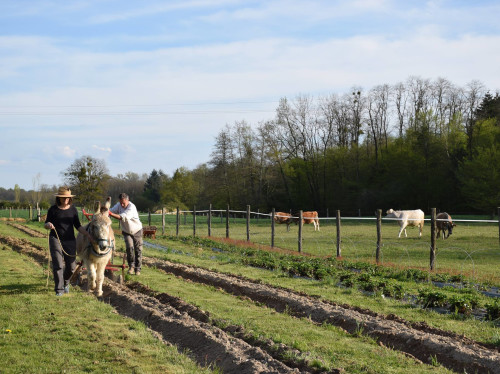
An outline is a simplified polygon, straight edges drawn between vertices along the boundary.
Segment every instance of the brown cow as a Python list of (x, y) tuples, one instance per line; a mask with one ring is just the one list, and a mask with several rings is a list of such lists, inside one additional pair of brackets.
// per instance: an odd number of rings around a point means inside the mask
[[(317, 211), (304, 211), (302, 215), (302, 223), (305, 224), (314, 224), (314, 230), (320, 231), (319, 219)], [(297, 222), (298, 224), (299, 218), (295, 218), (294, 220), (297, 225)]]
[(291, 230), (290, 229), (290, 224), (292, 221), (292, 215), (288, 213), (280, 212), (276, 212), (274, 218), (275, 222), (279, 224), (286, 224), (287, 226), (287, 231)]
[[(444, 212), (443, 213), (439, 213), (436, 217), (436, 227), (437, 229), (436, 234), (436, 238), (440, 237), (440, 232), (442, 237), (444, 239), (445, 239), (449, 237), (452, 233), (453, 227), (457, 226), (456, 225), (456, 224), (452, 222), (452, 218), (451, 217), (448, 213)], [(447, 230), (447, 235), (445, 236), (446, 232)]]

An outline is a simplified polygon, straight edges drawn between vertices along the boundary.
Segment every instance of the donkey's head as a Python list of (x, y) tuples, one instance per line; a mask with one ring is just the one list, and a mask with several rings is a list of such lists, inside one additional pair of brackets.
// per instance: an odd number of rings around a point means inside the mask
[(89, 224), (88, 230), (90, 234), (94, 239), (96, 243), (94, 246), (94, 251), (98, 254), (107, 253), (112, 246), (113, 245), (112, 240), (114, 237), (111, 227), (111, 220), (109, 217), (109, 209), (111, 205), (111, 199), (112, 198), (108, 197), (104, 206), (101, 206), (100, 202), (96, 202), (93, 217)]

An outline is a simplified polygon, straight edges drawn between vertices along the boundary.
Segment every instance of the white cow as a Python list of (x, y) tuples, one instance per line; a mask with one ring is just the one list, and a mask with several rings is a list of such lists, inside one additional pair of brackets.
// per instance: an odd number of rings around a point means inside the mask
[(414, 226), (419, 227), (419, 237), (421, 237), (424, 223), (424, 213), (421, 209), (415, 210), (406, 210), (394, 211), (393, 209), (389, 209), (386, 213), (387, 213), (386, 218), (397, 218), (400, 225), (400, 229), (398, 237), (402, 237), (400, 236), (404, 229), (405, 237), (407, 237), (406, 226)]

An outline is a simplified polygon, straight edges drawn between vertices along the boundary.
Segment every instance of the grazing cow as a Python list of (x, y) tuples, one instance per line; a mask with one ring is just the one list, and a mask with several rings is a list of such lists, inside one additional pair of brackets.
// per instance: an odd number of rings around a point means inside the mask
[(87, 236), (79, 233), (76, 239), (77, 251), (78, 257), (83, 261), (83, 265), (87, 270), (88, 285), (87, 288), (88, 291), (95, 290), (98, 297), (102, 296), (102, 285), (104, 278), (104, 274), (105, 268), (111, 258), (115, 240), (113, 231), (111, 227), (111, 221), (108, 214), (112, 199), (108, 197), (105, 206), (101, 208), (100, 201), (97, 205), (91, 220), (85, 227), (94, 240), (94, 244), (89, 240)]
[[(457, 226), (456, 225), (456, 224), (452, 222), (452, 218), (451, 217), (448, 213), (444, 212), (443, 213), (439, 213), (436, 217), (436, 229), (437, 227), (436, 237), (437, 239), (440, 235), (438, 234), (442, 233), (442, 238), (445, 239), (449, 237), (452, 233), (453, 227)], [(446, 232), (447, 230), (447, 235), (445, 236)]]
[(292, 222), (292, 218), (291, 214), (282, 212), (276, 212), (274, 218), (275, 222), (279, 224), (286, 224), (287, 226), (287, 231), (291, 230), (290, 229), (290, 223)]
[(407, 237), (406, 226), (412, 226), (419, 227), (419, 237), (421, 237), (424, 223), (424, 213), (421, 209), (415, 210), (408, 210), (394, 211), (393, 209), (389, 209), (386, 213), (387, 213), (386, 218), (394, 218), (398, 219), (400, 226), (399, 234), (398, 237), (402, 237), (400, 236), (404, 229), (405, 237)]
[[(314, 224), (314, 230), (320, 231), (319, 218), (317, 211), (304, 211), (302, 215), (303, 218), (302, 221), (303, 224)], [(295, 218), (294, 220), (297, 225), (297, 222), (298, 224), (299, 218)]]

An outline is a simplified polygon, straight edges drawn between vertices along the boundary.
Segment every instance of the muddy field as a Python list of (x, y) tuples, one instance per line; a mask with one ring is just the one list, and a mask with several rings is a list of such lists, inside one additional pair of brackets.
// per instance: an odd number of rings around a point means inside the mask
[[(227, 292), (265, 305), (281, 313), (285, 312), (298, 317), (308, 317), (312, 322), (335, 325), (353, 334), (362, 327), (363, 333), (376, 339), (380, 345), (403, 352), (418, 361), (428, 363), (429, 357), (435, 356), (441, 365), (460, 373), (500, 373), (500, 353), (498, 348), (487, 346), (455, 334), (429, 327), (424, 323), (411, 323), (393, 315), (386, 316), (377, 314), (371, 311), (333, 303), (293, 291), (262, 284), (249, 279), (153, 258), (143, 258), (143, 264), (189, 280), (223, 289)], [(298, 362), (289, 359), (292, 348), (269, 341), (250, 338), (241, 327), (235, 326), (218, 327), (208, 314), (176, 297), (163, 293), (159, 294), (138, 283), (123, 285), (107, 280), (104, 289), (103, 301), (112, 305), (121, 314), (145, 323), (167, 344), (176, 345), (182, 350), (187, 348), (201, 365), (215, 364), (225, 372), (244, 373), (288, 373), (293, 372), (316, 373), (316, 369), (306, 361)], [(40, 263), (47, 264), (47, 250), (28, 241), (11, 237), (0, 236), (0, 243), (33, 258)], [(333, 370), (330, 372), (342, 372), (342, 370)]]

